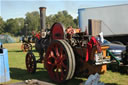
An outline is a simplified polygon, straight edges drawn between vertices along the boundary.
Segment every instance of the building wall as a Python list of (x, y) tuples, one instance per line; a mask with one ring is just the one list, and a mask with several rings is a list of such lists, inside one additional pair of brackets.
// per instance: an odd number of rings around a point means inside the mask
[(128, 4), (124, 5), (122, 5), (110, 6), (100, 7), (92, 8), (78, 9), (79, 22), (79, 26), (82, 30), (84, 32), (86, 27), (88, 27), (88, 19), (94, 19), (98, 20), (97, 19), (102, 21), (101, 24), (101, 31), (105, 34), (103, 35), (108, 35), (123, 34), (128, 34)]

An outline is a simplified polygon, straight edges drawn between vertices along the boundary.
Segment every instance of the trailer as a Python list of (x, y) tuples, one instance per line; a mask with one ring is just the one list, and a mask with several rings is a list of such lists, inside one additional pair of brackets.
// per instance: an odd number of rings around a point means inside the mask
[(99, 20), (100, 25), (98, 29), (103, 32), (105, 38), (110, 41), (112, 42), (119, 43), (127, 44), (128, 40), (128, 26), (127, 21), (128, 23), (128, 16), (127, 18), (128, 12), (128, 4), (121, 4), (123, 5), (118, 5), (106, 6), (100, 7), (84, 8), (78, 9), (79, 23), (79, 28), (81, 28), (81, 31), (85, 31), (86, 27), (89, 32), (90, 26), (89, 27), (90, 19), (95, 20)]

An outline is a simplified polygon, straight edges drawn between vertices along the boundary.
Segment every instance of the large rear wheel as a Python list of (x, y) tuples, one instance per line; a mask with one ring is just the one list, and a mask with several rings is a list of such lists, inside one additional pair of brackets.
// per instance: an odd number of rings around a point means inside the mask
[(51, 79), (55, 81), (56, 82), (60, 83), (70, 79), (73, 77), (75, 70), (75, 59), (73, 51), (69, 44), (67, 42), (63, 40), (54, 40), (50, 45), (47, 50), (45, 58), (45, 63), (44, 61), (45, 67), (46, 68)]

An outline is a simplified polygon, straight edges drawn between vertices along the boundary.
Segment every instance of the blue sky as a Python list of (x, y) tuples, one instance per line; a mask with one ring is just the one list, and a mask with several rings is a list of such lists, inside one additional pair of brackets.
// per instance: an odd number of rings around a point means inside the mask
[(21, 17), (25, 17), (25, 15), (27, 12), (38, 11), (39, 11), (39, 7), (46, 7), (47, 9), (46, 14), (47, 16), (52, 14), (56, 14), (58, 11), (67, 10), (69, 14), (71, 14), (74, 18), (78, 16), (78, 9), (80, 8), (97, 7), (102, 6), (115, 5), (124, 4), (128, 4), (128, 0), (0, 0), (0, 17), (1, 15), (4, 20), (6, 20), (12, 18)]

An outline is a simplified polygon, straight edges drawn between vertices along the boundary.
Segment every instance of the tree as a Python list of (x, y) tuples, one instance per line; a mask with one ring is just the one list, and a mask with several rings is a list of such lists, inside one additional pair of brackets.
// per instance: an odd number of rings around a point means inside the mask
[[(38, 12), (36, 11), (32, 11), (34, 12), (30, 12), (26, 13), (26, 15), (25, 19), (23, 18), (8, 19), (5, 23), (1, 17), (0, 18), (0, 33), (5, 32), (7, 32), (11, 34), (16, 36), (23, 35), (31, 35), (33, 30), (34, 31), (36, 31), (34, 32), (40, 31), (40, 17)], [(68, 13), (68, 12), (64, 10), (65, 11), (60, 11), (56, 14), (54, 15), (50, 15), (46, 17), (46, 26), (47, 28), (51, 28), (51, 27), (55, 22), (59, 22), (63, 24), (66, 28), (70, 26), (74, 27), (74, 28), (78, 27), (78, 16), (76, 19), (72, 19), (74, 18), (69, 14)]]
[(46, 27), (50, 29), (53, 24), (53, 19), (52, 21), (53, 15), (50, 15), (46, 17)]
[(4, 32), (5, 23), (0, 15), (0, 34)]
[(22, 35), (23, 33), (23, 31), (22, 31), (24, 28), (24, 18), (16, 18), (15, 21), (16, 19), (17, 29), (16, 35)]
[(17, 18), (15, 19), (8, 19), (6, 22), (5, 30), (3, 31), (10, 33), (11, 33), (11, 34), (16, 36), (21, 34), (21, 30), (23, 29), (24, 25), (24, 19), (22, 18)]
[(73, 17), (72, 16), (68, 14), (68, 12), (64, 10), (65, 11), (61, 11), (54, 15), (47, 16), (46, 21), (47, 19), (46, 24), (46, 25), (48, 28), (52, 26), (55, 22), (59, 22), (63, 24), (66, 28), (70, 26), (75, 27), (77, 26), (73, 20)]
[(15, 34), (16, 30), (16, 23), (14, 19), (9, 19), (6, 21), (5, 32), (8, 32), (12, 34)]
[(26, 13), (25, 23), (26, 27), (23, 29), (26, 29), (28, 35), (30, 35), (32, 31), (39, 31), (40, 23), (40, 17), (38, 12), (36, 11), (32, 11), (34, 12), (28, 13), (30, 12)]
[(78, 17), (73, 20), (76, 26), (78, 27)]

